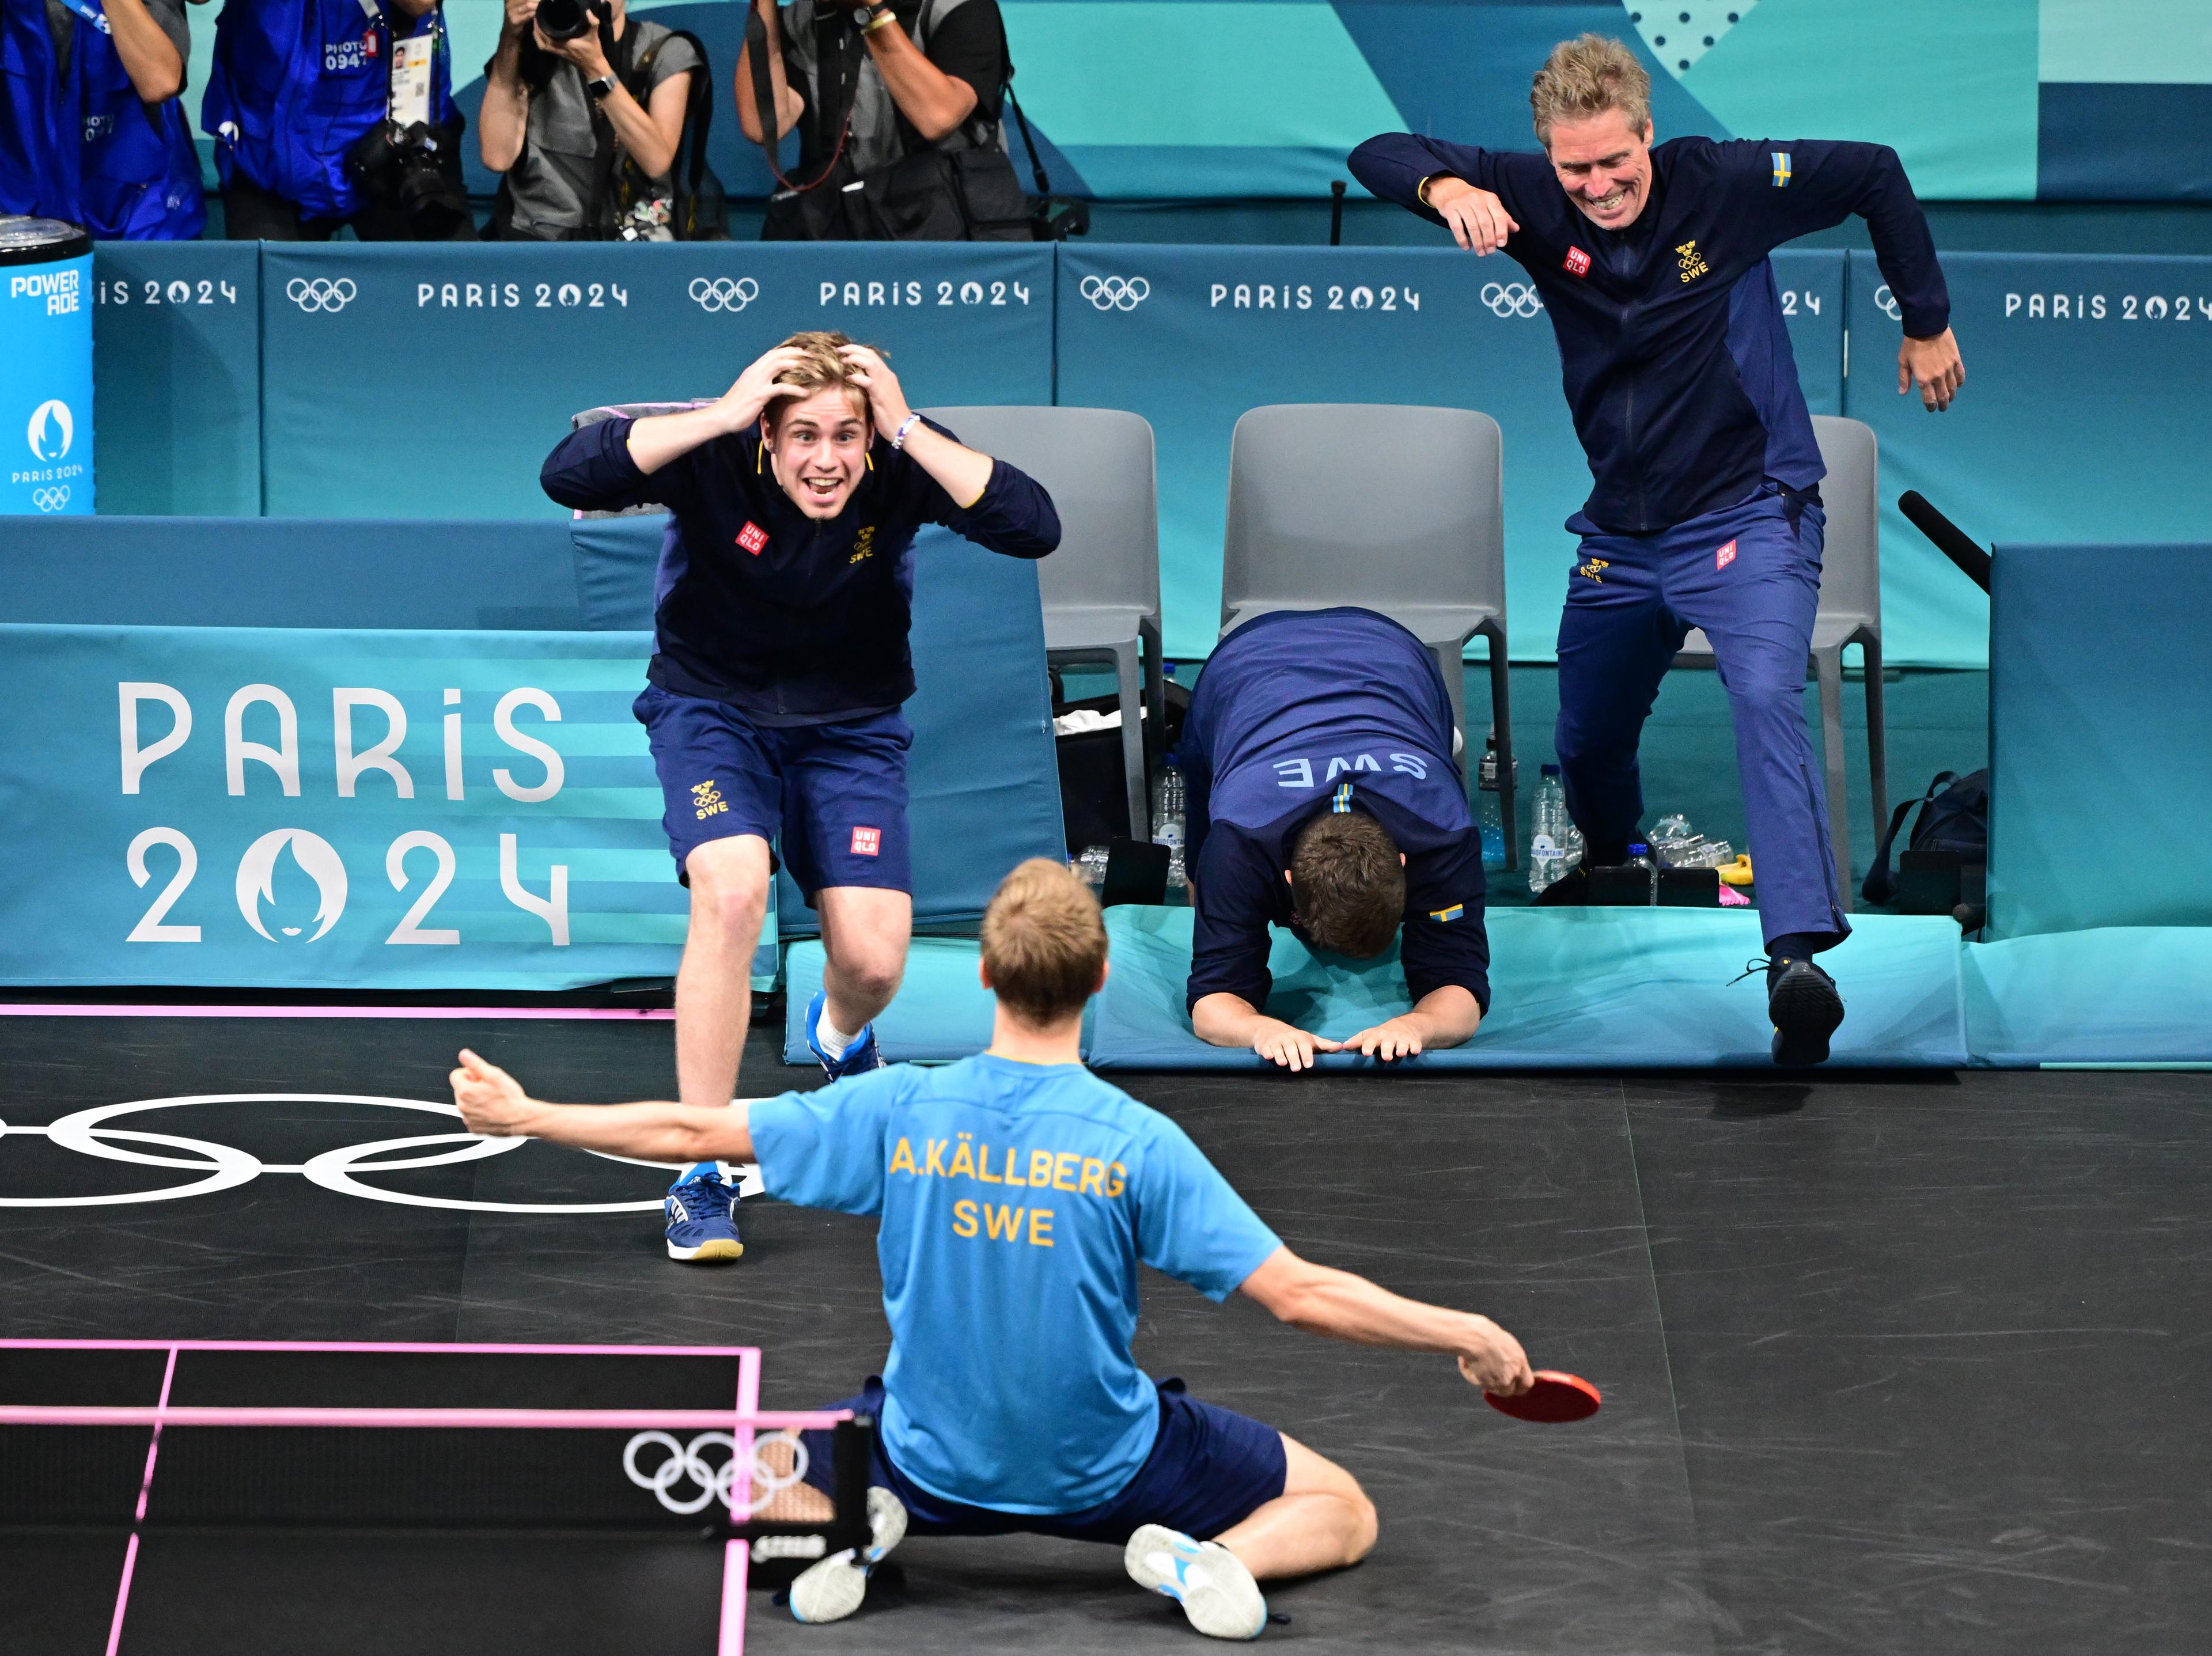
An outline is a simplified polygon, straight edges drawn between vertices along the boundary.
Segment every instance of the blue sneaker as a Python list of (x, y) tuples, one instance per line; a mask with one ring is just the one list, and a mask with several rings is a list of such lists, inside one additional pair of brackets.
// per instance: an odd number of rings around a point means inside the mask
[(711, 1163), (700, 1165), (687, 1172), (671, 1189), (665, 1202), (667, 1252), (673, 1260), (702, 1263), (719, 1263), (738, 1259), (744, 1249), (734, 1219), (738, 1192)]
[(873, 1033), (872, 1023), (864, 1026), (840, 1058), (833, 1060), (825, 1054), (818, 1040), (818, 1028), (826, 1010), (826, 993), (818, 990), (810, 1001), (805, 1016), (805, 1028), (808, 1045), (831, 1081), (886, 1067)]

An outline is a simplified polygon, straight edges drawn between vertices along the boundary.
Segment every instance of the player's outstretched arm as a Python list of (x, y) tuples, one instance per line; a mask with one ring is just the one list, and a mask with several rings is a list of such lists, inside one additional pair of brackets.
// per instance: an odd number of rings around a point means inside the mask
[(1464, 1378), (1486, 1392), (1510, 1397), (1528, 1390), (1533, 1377), (1521, 1344), (1487, 1317), (1419, 1302), (1391, 1293), (1360, 1276), (1308, 1262), (1285, 1247), (1279, 1247), (1239, 1287), (1283, 1322), (1309, 1331), (1353, 1344), (1454, 1355)]
[(471, 1131), (485, 1137), (534, 1137), (580, 1148), (653, 1162), (684, 1163), (719, 1160), (741, 1162), (755, 1160), (744, 1102), (726, 1108), (702, 1107), (659, 1101), (614, 1106), (569, 1106), (550, 1104), (529, 1097), (511, 1075), (465, 1048), (449, 1078), (464, 1121)]
[(1460, 986), (1449, 985), (1427, 993), (1408, 1011), (1352, 1035), (1342, 1043), (1342, 1048), (1389, 1060), (1417, 1055), (1424, 1050), (1449, 1048), (1463, 1043), (1474, 1034), (1481, 1021), (1481, 1005), (1474, 994)]
[(1240, 996), (1223, 991), (1202, 996), (1191, 1008), (1194, 1031), (1210, 1045), (1230, 1047), (1251, 1046), (1260, 1056), (1291, 1071), (1313, 1068), (1316, 1053), (1343, 1051), (1343, 1046), (1260, 1012)]

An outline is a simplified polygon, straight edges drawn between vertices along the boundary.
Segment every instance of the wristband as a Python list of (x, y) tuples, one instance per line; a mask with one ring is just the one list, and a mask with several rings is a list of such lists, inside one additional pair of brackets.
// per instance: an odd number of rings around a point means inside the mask
[(911, 412), (901, 422), (890, 440), (890, 446), (894, 452), (902, 451), (906, 441), (913, 428), (920, 422), (921, 417), (917, 413)]
[(896, 20), (890, 5), (885, 5), (872, 14), (868, 21), (863, 24), (860, 31), (864, 35), (870, 34)]

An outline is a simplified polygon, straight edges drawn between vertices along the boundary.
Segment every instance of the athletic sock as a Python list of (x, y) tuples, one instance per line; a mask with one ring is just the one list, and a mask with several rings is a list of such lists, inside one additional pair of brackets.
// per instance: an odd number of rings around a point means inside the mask
[(856, 1037), (840, 1032), (830, 1022), (826, 1010), (816, 1026), (816, 1044), (824, 1056), (833, 1061), (840, 1059)]

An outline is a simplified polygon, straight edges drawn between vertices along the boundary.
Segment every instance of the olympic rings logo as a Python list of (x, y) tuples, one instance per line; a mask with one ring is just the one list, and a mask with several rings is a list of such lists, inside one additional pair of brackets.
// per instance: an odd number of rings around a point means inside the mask
[(1517, 282), (1502, 283), (1494, 281), (1485, 284), (1479, 297), (1499, 318), (1517, 317), (1532, 319), (1544, 309), (1534, 285)]
[(1079, 294), (1103, 312), (1113, 310), (1132, 311), (1149, 296), (1149, 282), (1144, 277), (1126, 278), (1117, 276), (1103, 277), (1091, 275), (1084, 278), (1079, 287)]
[(305, 312), (335, 312), (343, 309), (357, 296), (358, 289), (352, 279), (295, 278), (288, 282), (285, 292), (288, 297)]
[[(545, 1214), (659, 1212), (665, 1198), (596, 1203), (501, 1203), (430, 1195), (372, 1186), (360, 1176), (457, 1165), (511, 1151), (528, 1141), (522, 1138), (483, 1138), (462, 1131), (379, 1139), (326, 1150), (298, 1165), (270, 1164), (234, 1146), (214, 1141), (106, 1125), (118, 1118), (144, 1112), (202, 1106), (306, 1103), (392, 1108), (458, 1118), (459, 1109), (450, 1104), (374, 1096), (282, 1091), (278, 1093), (189, 1095), (108, 1104), (77, 1111), (43, 1126), (0, 1125), (0, 1148), (7, 1137), (42, 1135), (58, 1148), (104, 1161), (199, 1174), (197, 1181), (118, 1193), (27, 1198), (0, 1196), (0, 1208), (65, 1208), (133, 1204), (214, 1194), (247, 1184), (265, 1173), (295, 1174), (334, 1194), (415, 1207), (477, 1212)], [(600, 1159), (674, 1171), (679, 1164), (636, 1162), (631, 1158), (607, 1156)], [(391, 1153), (446, 1146), (437, 1153), (387, 1159)], [(165, 1155), (129, 1148), (118, 1140), (181, 1153)], [(743, 1186), (749, 1192), (758, 1188), (756, 1174)]]
[(759, 295), (758, 283), (750, 276), (733, 280), (727, 278), (708, 278), (702, 276), (693, 278), (687, 288), (690, 298), (707, 312), (724, 311), (734, 313), (744, 309)]
[(1876, 307), (1883, 312), (1893, 320), (1901, 320), (1901, 309), (1887, 283), (1877, 288), (1873, 296)]
[[(623, 1471), (633, 1483), (653, 1493), (665, 1510), (682, 1515), (698, 1513), (712, 1502), (729, 1510), (734, 1508), (739, 1463), (735, 1437), (727, 1432), (707, 1432), (683, 1445), (665, 1432), (648, 1429), (631, 1437), (623, 1454)], [(757, 1515), (781, 1493), (802, 1481), (810, 1464), (806, 1447), (796, 1431), (782, 1430), (757, 1435), (752, 1448), (748, 1491), (744, 1504), (748, 1515)], [(791, 1454), (787, 1471), (779, 1473), (767, 1464), (762, 1453), (772, 1444), (787, 1447)], [(650, 1447), (665, 1452), (649, 1473), (640, 1466), (641, 1452)], [(709, 1460), (705, 1451), (721, 1449), (725, 1458)], [(678, 1495), (678, 1486), (688, 1483), (697, 1492)]]
[(32, 502), (38, 512), (44, 513), (58, 512), (66, 507), (70, 498), (70, 488), (66, 485), (58, 487), (35, 488), (32, 494)]

